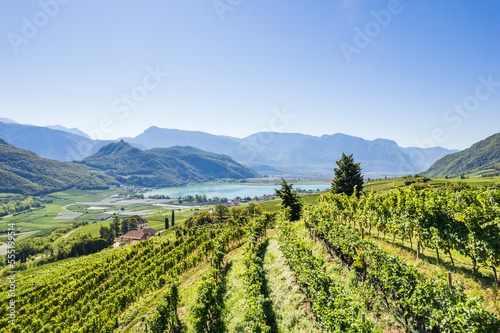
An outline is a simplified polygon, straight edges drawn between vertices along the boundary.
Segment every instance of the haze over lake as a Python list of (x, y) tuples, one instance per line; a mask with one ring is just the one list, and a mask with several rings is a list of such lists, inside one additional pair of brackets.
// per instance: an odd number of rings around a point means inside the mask
[[(188, 195), (205, 194), (209, 198), (215, 197), (232, 199), (238, 197), (252, 197), (268, 194), (275, 195), (275, 189), (281, 188), (281, 185), (259, 185), (225, 184), (210, 184), (208, 185), (197, 185), (181, 187), (173, 187), (157, 189), (147, 193), (146, 196), (157, 195), (166, 195), (172, 198), (183, 197)], [(322, 191), (330, 188), (332, 184), (294, 184), (293, 189), (318, 190)]]

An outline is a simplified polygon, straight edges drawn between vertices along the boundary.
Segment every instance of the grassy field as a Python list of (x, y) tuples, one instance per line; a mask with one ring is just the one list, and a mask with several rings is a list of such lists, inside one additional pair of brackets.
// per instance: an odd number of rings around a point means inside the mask
[(64, 227), (71, 225), (74, 222), (70, 220), (54, 220), (58, 213), (65, 212), (60, 208), (67, 204), (71, 203), (71, 201), (60, 199), (52, 199), (54, 202), (45, 204), (45, 208), (35, 210), (25, 213), (19, 213), (7, 218), (0, 219), (0, 231), (4, 231), (8, 229), (8, 224), (14, 223), (20, 233), (25, 233), (35, 231), (39, 232), (30, 235), (40, 237), (48, 234), (57, 228)]
[[(281, 209), (281, 204), (282, 200), (280, 199), (275, 199), (260, 203), (256, 202), (258, 204), (262, 207), (263, 211), (272, 213), (279, 212)], [(316, 203), (321, 194), (321, 192), (317, 193), (300, 195), (300, 199), (303, 204), (312, 204)]]
[(61, 192), (56, 192), (51, 194), (50, 197), (59, 198), (69, 200), (75, 202), (81, 201), (82, 202), (90, 202), (103, 200), (111, 195), (122, 194), (126, 194), (126, 190), (115, 188), (114, 189), (104, 190), (86, 190), (72, 189)]
[[(450, 187), (450, 185), (457, 185), (464, 184), (473, 188), (484, 186), (500, 186), (500, 177), (489, 178), (487, 177), (480, 177), (476, 178), (456, 179), (443, 179), (433, 178), (425, 182), (424, 184), (427, 184), (431, 187)], [(400, 187), (404, 187), (409, 186), (404, 183), (408, 180), (403, 177), (401, 178), (389, 179), (373, 180), (364, 182), (364, 191), (377, 192), (388, 190), (393, 188), (396, 186)], [(418, 178), (415, 180), (414, 178), (416, 184), (420, 184)]]
[(472, 187), (489, 186), (500, 186), (500, 176), (496, 176), (498, 177), (491, 177), (493, 178), (485, 177), (470, 178), (462, 179), (448, 179), (444, 181), (446, 181), (455, 182), (453, 183), (463, 182), (468, 185)]
[[(74, 220), (53, 220), (60, 213), (68, 212), (61, 208), (80, 200), (87, 201), (101, 200), (112, 194), (118, 194), (117, 190), (97, 191), (87, 191), (72, 189), (67, 191), (53, 193), (44, 198), (53, 202), (46, 203), (44, 208), (38, 209), (24, 213), (17, 213), (10, 217), (0, 219), (0, 232), (8, 229), (8, 224), (12, 223), (15, 224), (20, 233), (29, 234), (29, 237), (42, 237), (47, 235), (56, 229), (70, 226), (74, 222), (87, 221), (91, 216), (85, 215)], [(87, 213), (82, 204), (74, 207), (70, 205), (68, 211)]]
[(275, 237), (272, 236), (266, 240), (264, 244), (263, 267), (265, 276), (267, 295), (271, 300), (270, 309), (267, 313), (273, 319), (270, 326), (273, 328), (273, 332), (295, 332), (299, 333), (304, 332), (321, 332), (314, 325), (314, 317), (308, 309), (307, 299), (295, 282), (295, 276), (288, 266), (286, 260), (279, 249), (279, 244)]

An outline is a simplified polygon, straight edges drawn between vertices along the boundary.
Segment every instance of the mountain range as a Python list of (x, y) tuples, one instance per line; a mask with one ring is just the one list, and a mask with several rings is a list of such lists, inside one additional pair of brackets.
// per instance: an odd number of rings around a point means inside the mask
[(96, 153), (98, 149), (113, 141), (107, 141), (93, 140), (84, 136), (68, 132), (68, 130), (54, 129), (46, 127), (19, 124), (17, 123), (6, 123), (0, 121), (0, 138), (17, 147), (34, 152), (40, 156), (45, 158), (68, 162), (82, 159)]
[[(297, 133), (259, 132), (242, 139), (228, 136), (215, 135), (203, 132), (160, 128), (152, 126), (136, 137), (121, 138), (138, 149), (166, 148), (177, 146), (189, 146), (213, 153), (227, 155), (239, 162), (263, 174), (272, 174), (315, 175), (330, 176), (335, 165), (335, 161), (339, 159), (342, 153), (353, 154), (356, 162), (360, 162), (365, 176), (370, 177), (402, 175), (421, 172), (427, 169), (435, 162), (444, 156), (458, 151), (439, 147), (429, 148), (400, 148), (395, 141), (384, 139), (368, 140), (339, 133), (331, 135), (315, 136)], [(94, 140), (79, 134), (74, 130), (61, 127), (51, 128), (2, 122), (0, 118), (0, 138), (18, 147), (32, 151), (44, 157), (64, 161), (78, 161), (87, 158), (112, 141)]]

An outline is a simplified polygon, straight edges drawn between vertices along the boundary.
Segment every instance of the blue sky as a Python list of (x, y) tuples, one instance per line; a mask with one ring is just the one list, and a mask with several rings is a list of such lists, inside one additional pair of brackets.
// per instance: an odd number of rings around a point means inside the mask
[(341, 0), (293, 1), (205, 0), (97, 1), (58, 0), (22, 1), (0, 0), (0, 117), (10, 118), (22, 123), (76, 127), (98, 138), (112, 139), (124, 136), (136, 136), (151, 125), (242, 137), (263, 130), (306, 133), (315, 135), (343, 133), (368, 139), (385, 138), (394, 140), (402, 146), (438, 146), (463, 149), (480, 140), (500, 131), (500, 2), (495, 0), (475, 1), (429, 1), (421, 0), (381, 1)]

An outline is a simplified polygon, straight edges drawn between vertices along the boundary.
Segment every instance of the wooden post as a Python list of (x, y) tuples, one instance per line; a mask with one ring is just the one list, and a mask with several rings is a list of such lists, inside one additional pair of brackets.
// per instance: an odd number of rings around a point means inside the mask
[(366, 317), (365, 313), (362, 313), (361, 315), (361, 319), (362, 323), (365, 323), (366, 319)]
[(419, 259), (420, 255), (420, 243), (418, 240), (417, 245), (417, 259)]
[(448, 285), (450, 289), (452, 286), (452, 281), (451, 272), (448, 272), (447, 275), (448, 281)]
[(360, 230), (361, 234), (361, 238), (364, 239), (364, 229), (361, 225)]
[(457, 203), (461, 204), (462, 199), (461, 201), (461, 199), (462, 198), (457, 195)]
[(490, 202), (492, 207), (496, 206), (495, 205), (495, 201), (493, 197), (490, 197)]

